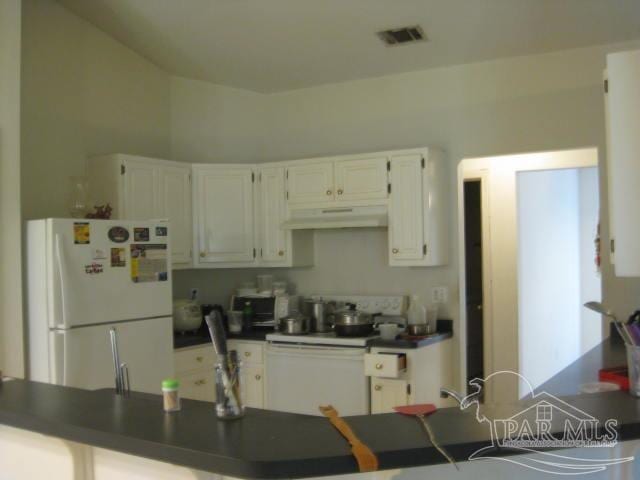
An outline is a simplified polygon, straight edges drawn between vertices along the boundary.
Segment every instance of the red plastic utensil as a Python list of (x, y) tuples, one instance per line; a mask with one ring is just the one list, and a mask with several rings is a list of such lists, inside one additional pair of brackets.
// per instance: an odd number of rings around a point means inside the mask
[(393, 407), (395, 411), (401, 414), (416, 417), (420, 420), (421, 424), (429, 437), (431, 443), (447, 460), (450, 463), (459, 471), (459, 468), (454, 460), (438, 443), (435, 438), (435, 436), (426, 418), (430, 414), (434, 413), (437, 409), (434, 404), (418, 404), (416, 405), (412, 405)]

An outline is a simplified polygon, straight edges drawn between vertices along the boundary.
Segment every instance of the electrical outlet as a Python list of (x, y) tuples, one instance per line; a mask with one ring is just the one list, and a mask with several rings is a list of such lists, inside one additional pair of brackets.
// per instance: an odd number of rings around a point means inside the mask
[(448, 288), (445, 286), (441, 286), (439, 287), (434, 287), (431, 292), (432, 300), (433, 303), (447, 303), (448, 299)]
[(190, 291), (190, 298), (193, 299), (197, 299), (199, 294), (199, 289), (197, 288), (192, 288)]

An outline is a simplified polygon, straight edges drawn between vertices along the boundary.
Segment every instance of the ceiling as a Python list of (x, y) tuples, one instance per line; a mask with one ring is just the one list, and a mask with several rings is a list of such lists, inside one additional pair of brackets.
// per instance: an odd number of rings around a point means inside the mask
[[(635, 0), (112, 0), (57, 0), (63, 5), (169, 72), (181, 76), (262, 92), (275, 92), (324, 84), (450, 65), (624, 41), (640, 38), (640, 1)], [(374, 33), (380, 30), (420, 23), (430, 41), (393, 47), (386, 47)]]

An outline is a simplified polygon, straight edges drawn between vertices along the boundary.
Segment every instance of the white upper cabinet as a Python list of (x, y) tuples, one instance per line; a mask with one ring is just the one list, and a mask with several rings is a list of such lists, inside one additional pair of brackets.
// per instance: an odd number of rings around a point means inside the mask
[(172, 259), (174, 263), (191, 263), (192, 237), (191, 204), (192, 200), (191, 181), (191, 168), (189, 164), (184, 166), (161, 166), (159, 173), (159, 217), (169, 219)]
[(390, 160), (390, 178), (391, 192), (389, 198), (389, 225), (388, 236), (389, 262), (391, 266), (435, 266), (447, 264), (448, 258), (447, 186), (446, 163), (440, 151), (429, 149), (425, 149), (418, 152), (392, 154)]
[(281, 166), (265, 166), (258, 169), (258, 181), (256, 185), (257, 197), (256, 214), (256, 227), (258, 231), (259, 257), (259, 266), (271, 267), (313, 266), (314, 248), (314, 242), (313, 231), (294, 231), (282, 229), (282, 223), (286, 220), (287, 210), (285, 195), (285, 168)]
[(313, 161), (308, 160), (292, 162), (287, 167), (287, 177), (286, 181), (288, 206), (295, 209), (312, 208), (321, 206), (370, 205), (378, 205), (386, 203), (388, 178), (387, 165), (387, 157), (383, 155), (369, 157), (357, 156), (337, 157), (320, 159)]
[(112, 219), (143, 220), (164, 218), (169, 220), (172, 267), (183, 268), (191, 265), (192, 226), (191, 203), (190, 164), (121, 154), (114, 154), (89, 159), (88, 168), (91, 198), (95, 205), (109, 204), (113, 207)]
[(253, 185), (255, 177), (252, 167), (225, 165), (193, 165), (193, 204), (194, 212), (196, 264), (201, 265), (211, 263), (239, 264), (254, 263), (256, 255), (254, 233), (254, 208)]
[(391, 162), (391, 178), (392, 192), (389, 207), (389, 248), (391, 260), (421, 260), (424, 254), (425, 244), (423, 238), (423, 222), (422, 218), (423, 206), (423, 174), (422, 169), (423, 157), (419, 154), (411, 154), (394, 157)]
[(326, 161), (322, 162), (288, 166), (287, 171), (287, 192), (289, 204), (311, 204), (332, 202), (334, 198), (333, 162)]
[(640, 182), (640, 50), (611, 54), (607, 56), (607, 91), (606, 95), (608, 148), (607, 163), (611, 252), (615, 254), (615, 274), (621, 277), (640, 277), (640, 249), (637, 242), (640, 237), (640, 224), (635, 200)]
[(288, 252), (288, 231), (283, 230), (281, 225), (285, 218), (286, 213), (285, 190), (285, 171), (283, 167), (264, 167), (259, 170), (259, 186), (257, 223), (259, 227), (260, 251), (260, 257), (263, 263), (285, 263)]
[(126, 158), (123, 163), (124, 171), (124, 218), (134, 220), (146, 220), (158, 217), (158, 164), (151, 160), (131, 158)]
[(368, 158), (349, 160), (341, 160), (335, 162), (335, 197), (338, 202), (345, 202), (362, 200), (387, 199), (387, 157), (379, 157), (377, 158)]

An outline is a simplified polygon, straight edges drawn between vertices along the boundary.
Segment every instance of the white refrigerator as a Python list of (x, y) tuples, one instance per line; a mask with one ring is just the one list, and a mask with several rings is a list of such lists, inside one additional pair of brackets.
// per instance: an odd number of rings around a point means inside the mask
[(111, 328), (116, 328), (120, 358), (128, 366), (131, 390), (155, 393), (160, 391), (162, 379), (173, 376), (173, 344), (171, 278), (169, 227), (167, 221), (93, 220), (71, 219), (46, 219), (29, 221), (27, 227), (28, 323), (28, 365), (30, 380), (88, 389), (115, 387), (115, 375), (109, 332)]

